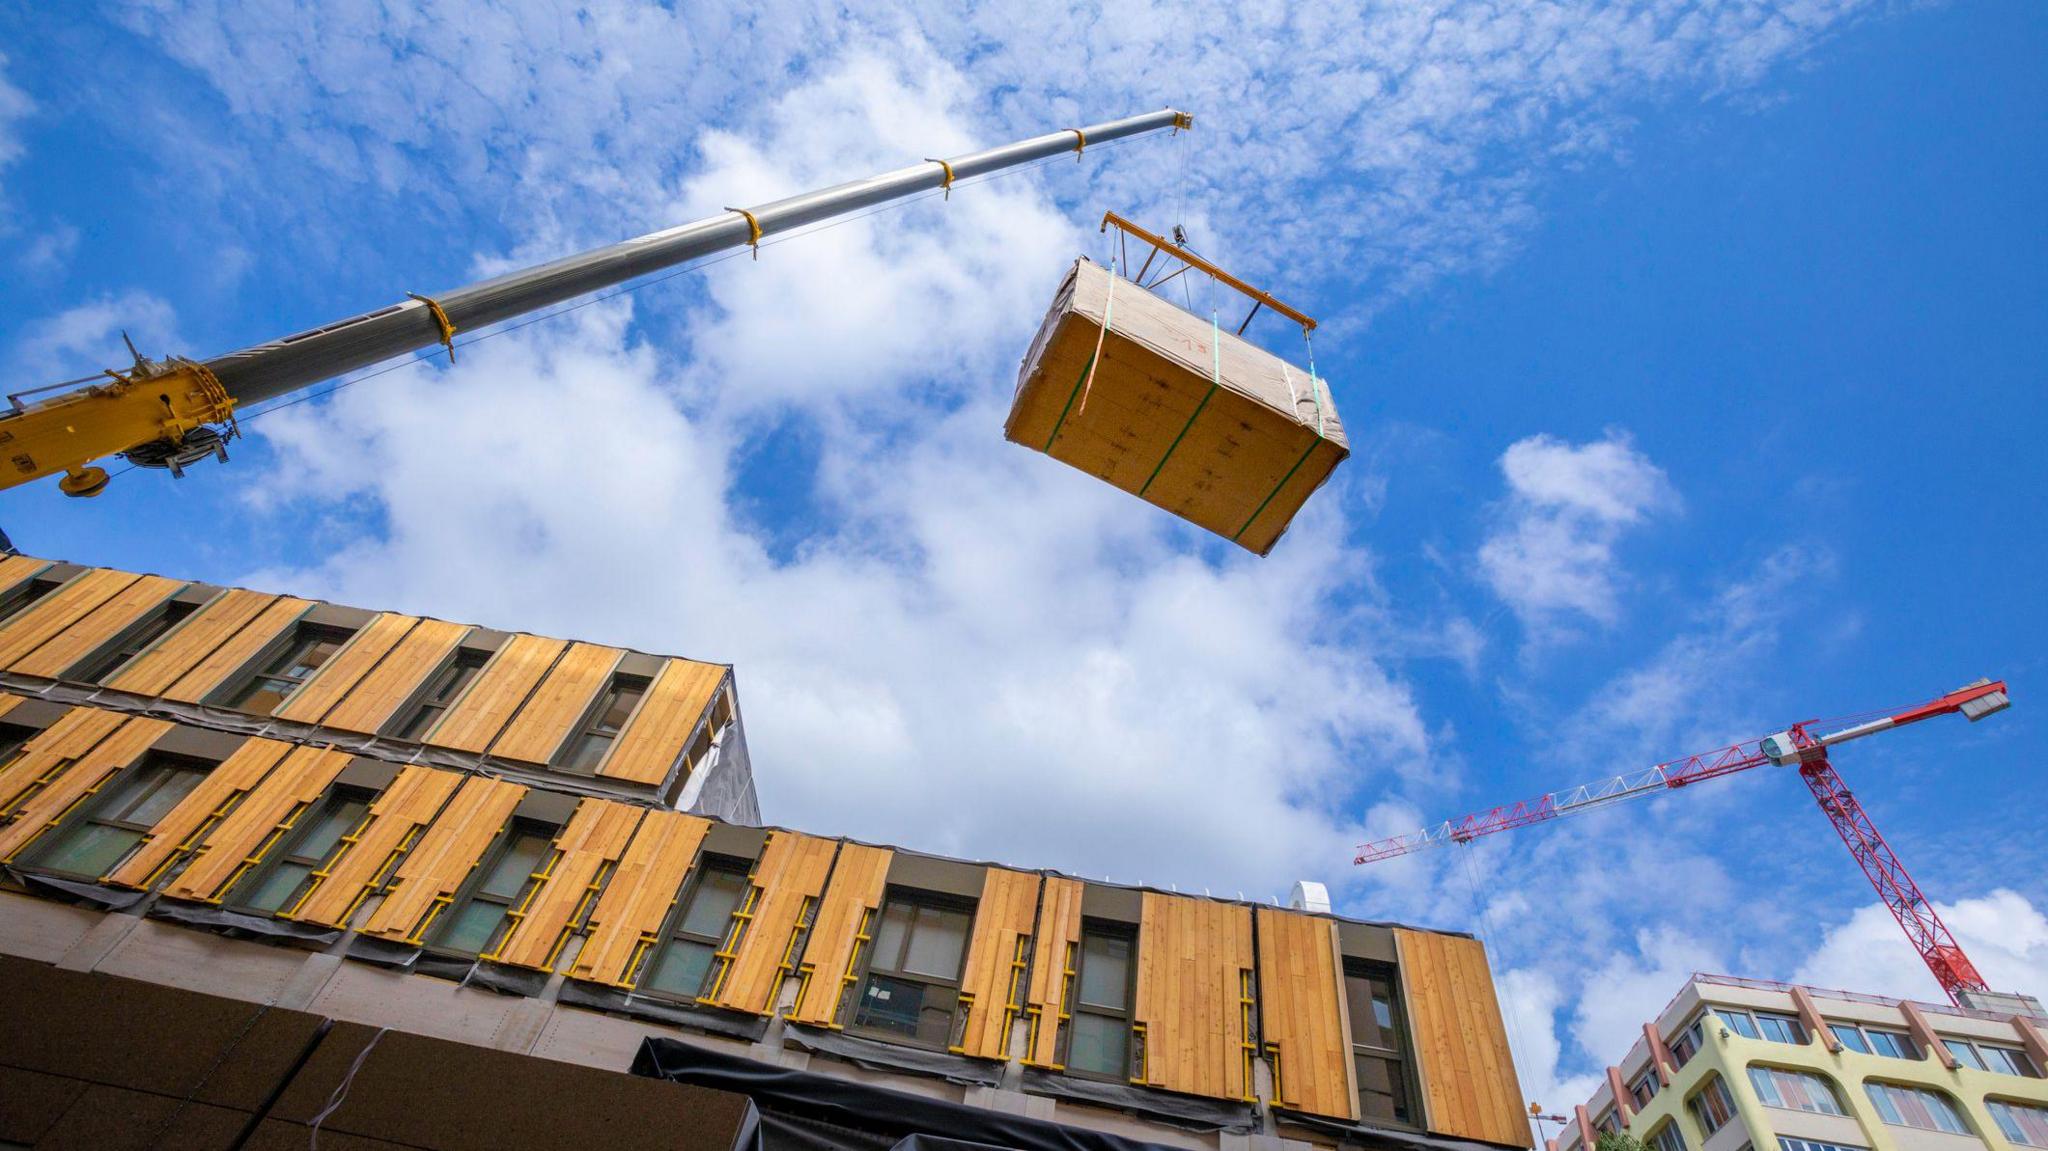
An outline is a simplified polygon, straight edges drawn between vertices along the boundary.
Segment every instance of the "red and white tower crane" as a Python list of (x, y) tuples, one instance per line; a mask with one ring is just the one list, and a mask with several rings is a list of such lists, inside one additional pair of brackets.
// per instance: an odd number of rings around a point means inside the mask
[(1827, 749), (1842, 743), (1942, 715), (1959, 714), (1973, 722), (2011, 706), (2004, 681), (1982, 680), (1936, 699), (1831, 732), (1816, 733), (1823, 720), (1806, 721), (1774, 735), (1661, 764), (1631, 775), (1623, 775), (1458, 818), (1409, 834), (1360, 846), (1354, 864), (1364, 864), (1550, 820), (1569, 814), (1679, 788), (1768, 764), (1798, 767), (1799, 773), (1882, 899), (1952, 1001), (1961, 1003), (1961, 993), (1989, 991), (1977, 970), (1831, 764)]

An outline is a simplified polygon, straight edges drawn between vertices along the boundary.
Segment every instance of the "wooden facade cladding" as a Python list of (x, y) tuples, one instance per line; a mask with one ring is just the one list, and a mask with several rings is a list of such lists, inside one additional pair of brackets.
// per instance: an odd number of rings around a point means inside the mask
[(1083, 881), (1051, 875), (1044, 880), (1039, 906), (1026, 1010), (1030, 1026), (1025, 1062), (1030, 1065), (1056, 1068), (1059, 1064), (1058, 1033), (1066, 1010), (1067, 976), (1072, 964), (1071, 950), (1079, 945), (1082, 917)]
[(352, 758), (345, 752), (301, 746), (291, 753), (194, 847), (192, 859), (165, 893), (173, 897), (217, 904), (231, 886), (277, 844), (305, 809), (317, 801)]
[(729, 937), (712, 992), (701, 1001), (756, 1015), (769, 1014), (789, 960), (795, 933), (822, 893), (838, 845), (836, 841), (783, 830), (772, 831), (750, 875), (750, 892), (733, 918), (738, 921), (737, 940)]
[(0, 812), (8, 821), (0, 825), (0, 862), (11, 861), (81, 801), (95, 793), (110, 778), (136, 760), (173, 725), (147, 718), (126, 719), (90, 708), (74, 708), (36, 739), (32, 739), (0, 775)]
[(1142, 1081), (1152, 1086), (1222, 1099), (1253, 1099), (1247, 1054), (1250, 986), (1254, 965), (1251, 911), (1244, 906), (1146, 891), (1143, 899), (1137, 958), (1138, 973), (1133, 1025), (1143, 1028)]
[(289, 597), (278, 597), (225, 643), (208, 654), (162, 694), (167, 698), (181, 702), (200, 703), (227, 683), (236, 672), (289, 630), (313, 605), (310, 601)]
[(92, 612), (139, 578), (131, 573), (109, 570), (91, 570), (79, 574), (47, 594), (0, 627), (0, 667), (9, 667)]
[(590, 917), (591, 931), (568, 973), (572, 977), (630, 989), (641, 959), (653, 948), (710, 828), (710, 820), (673, 811), (651, 811), (647, 813)]
[(299, 691), (295, 692), (275, 714), (279, 718), (317, 724), (355, 688), (418, 623), (417, 617), (386, 613), (379, 615), (354, 635)]
[(1004, 1060), (1009, 1058), (1011, 1024), (1022, 1009), (1021, 996), (1027, 981), (1026, 965), (1041, 882), (1038, 874), (990, 867), (985, 874), (961, 981), (960, 999), (967, 1014), (956, 1053), (978, 1058)]
[(500, 832), (528, 789), (518, 784), (476, 776), (467, 777), (396, 870), (385, 898), (361, 930), (364, 935), (418, 943)]
[(0, 559), (0, 597), (9, 594), (52, 566), (48, 561), (21, 555), (11, 555)]
[(1276, 1065), (1275, 1097), (1284, 1107), (1323, 1116), (1354, 1120), (1358, 1118), (1356, 1076), (1344, 995), (1342, 962), (1335, 921), (1295, 912), (1258, 908), (1255, 915), (1258, 943), (1261, 1027), (1266, 1052)]
[(319, 720), (322, 726), (372, 734), (382, 728), (453, 653), (463, 637), (471, 630), (468, 626), (423, 618), (405, 634), (381, 661), (354, 682), (352, 689)]
[(212, 830), (295, 748), (287, 742), (252, 737), (204, 777), (177, 805), (152, 827), (137, 850), (105, 877), (104, 883), (145, 890)]
[[(185, 586), (181, 582), (157, 576), (138, 576), (85, 613), (68, 619), (52, 616), (36, 622), (28, 618), (63, 594), (62, 590), (45, 598), (8, 629), (0, 645), (0, 665), (16, 673), (54, 679), (142, 619)], [(48, 634), (35, 638), (33, 630), (48, 630)], [(34, 643), (17, 649), (16, 643)]]
[(1517, 1147), (1533, 1145), (1483, 945), (1474, 939), (1396, 928), (1394, 933), (1411, 1037), (1418, 1062), (1429, 1131)]
[(641, 822), (644, 808), (605, 800), (584, 799), (555, 840), (555, 853), (545, 867), (546, 879), (533, 889), (524, 904), (511, 910), (512, 925), (495, 952), (484, 958), (511, 965), (542, 971), (551, 971), (563, 945), (589, 911)]
[(849, 986), (855, 980), (863, 943), (871, 938), (884, 896), (893, 850), (846, 842), (842, 846), (806, 940), (799, 972), (802, 987), (788, 1018), (798, 1022), (834, 1028), (844, 1025), (839, 1016)]
[(416, 765), (405, 768), (385, 791), (372, 802), (366, 824), (324, 873), (314, 872), (311, 890), (290, 913), (288, 918), (338, 929), (345, 926), (358, 906), (380, 886), (395, 857), (412, 846), (465, 777), (458, 773)]
[(274, 603), (279, 597), (237, 589), (219, 594), (160, 639), (149, 651), (144, 652), (106, 683), (108, 687), (150, 696), (160, 695)]
[(484, 753), (568, 645), (565, 641), (522, 634), (512, 636), (484, 667), (473, 684), (428, 735), (425, 742), (433, 745), (477, 753)]
[(497, 758), (540, 764), (548, 762), (589, 709), (598, 692), (606, 686), (624, 653), (621, 649), (573, 642), (543, 678), (500, 736), (490, 746), (490, 754)]
[(728, 674), (725, 666), (678, 659), (668, 659), (618, 738), (617, 743), (597, 771), (600, 776), (651, 785), (661, 784), (685, 749)]

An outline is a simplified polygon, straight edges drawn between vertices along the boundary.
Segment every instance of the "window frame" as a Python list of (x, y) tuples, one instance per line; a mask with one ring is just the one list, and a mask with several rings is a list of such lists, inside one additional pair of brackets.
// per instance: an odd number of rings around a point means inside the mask
[[(1057, 1038), (1056, 1059), (1066, 1074), (1096, 1081), (1127, 1083), (1132, 1081), (1137, 1055), (1133, 1031), (1140, 938), (1136, 925), (1116, 921), (1084, 919), (1074, 946), (1074, 966), (1071, 986), (1063, 989), (1064, 1015)], [(1120, 1012), (1083, 1001), (1081, 994), (1087, 957), (1087, 941), (1090, 937), (1123, 939), (1128, 945), (1124, 1006)], [(1075, 1018), (1083, 1015), (1120, 1022), (1124, 1045), (1123, 1071), (1120, 1075), (1073, 1067), (1071, 1057)]]
[[(719, 972), (718, 954), (727, 950), (732, 942), (736, 924), (732, 913), (728, 913), (718, 937), (684, 930), (684, 923), (710, 875), (730, 876), (740, 880), (739, 896), (734, 905), (735, 912), (745, 906), (752, 864), (746, 860), (706, 853), (692, 868), (683, 892), (676, 900), (659, 931), (659, 938), (640, 955), (626, 981), (634, 986), (634, 994), (686, 1005), (699, 1005)], [(713, 950), (713, 962), (707, 967), (696, 992), (688, 995), (648, 985), (647, 980), (664, 954), (679, 941), (707, 945)]]
[[(1361, 1121), (1413, 1130), (1421, 1130), (1420, 1092), (1412, 1050), (1413, 1038), (1403, 1000), (1399, 970), (1393, 965), (1346, 958), (1341, 974), (1347, 983), (1352, 980), (1385, 980), (1390, 1025), (1381, 1030), (1392, 1030), (1402, 1046), (1396, 1050), (1360, 1042), (1356, 1025), (1350, 1027), (1352, 1038), (1350, 1053), (1355, 1079), (1357, 1061), (1362, 1058), (1378, 1059), (1391, 1065), (1390, 1081), (1400, 1085), (1408, 1118), (1373, 1116), (1366, 1111), (1363, 1082), (1354, 1082), (1354, 1099)], [(1345, 992), (1347, 1018), (1351, 999), (1348, 987)]]
[[(897, 1045), (944, 1052), (956, 1044), (964, 1016), (959, 1001), (960, 987), (978, 910), (977, 901), (970, 898), (927, 890), (887, 886), (874, 920), (873, 940), (861, 948), (859, 977), (853, 985), (853, 998), (843, 1026), (845, 1032)], [(966, 917), (956, 969), (950, 979), (877, 966), (880, 939), (884, 921), (892, 907), (900, 903), (920, 910), (925, 908), (962, 913)], [(862, 1004), (867, 1000), (873, 978), (878, 974), (887, 979), (921, 985), (921, 998), (933, 988), (945, 989), (953, 998), (946, 1035), (937, 1043), (887, 1028), (860, 1024)], [(902, 947), (906, 955), (916, 932), (915, 915)]]
[[(280, 642), (273, 642), (239, 674), (209, 697), (208, 704), (272, 717), (336, 658), (361, 631), (343, 626), (314, 623), (302, 617), (293, 623)], [(255, 712), (247, 706), (263, 689), (265, 684), (285, 683), (291, 685), (267, 711)], [(286, 673), (302, 664), (316, 646), (331, 639), (335, 646), (298, 679)]]
[[(265, 852), (259, 862), (234, 880), (221, 895), (221, 907), (250, 914), (286, 918), (312, 893), (318, 883), (316, 878), (350, 848), (368, 823), (377, 794), (371, 789), (347, 785), (332, 786), (295, 817), (292, 828)], [(318, 857), (302, 854), (307, 840), (329, 814), (351, 803), (360, 803), (363, 809), (350, 824)], [(246, 897), (261, 889), (279, 869), (287, 865), (303, 866), (307, 871), (293, 891), (274, 909), (261, 908), (246, 901)]]
[(1837, 1143), (1832, 1141), (1793, 1136), (1778, 1135), (1780, 1151), (1872, 1151), (1868, 1146)]
[[(1947, 1051), (1963, 1066), (1986, 1073), (2036, 1079), (2044, 1078), (2040, 1070), (2025, 1050), (2006, 1046), (1979, 1039), (1943, 1035), (1938, 1037)], [(1986, 1052), (1995, 1052), (2014, 1069), (1993, 1065), (1993, 1060), (1986, 1057)]]
[[(487, 851), (425, 933), (424, 950), (432, 954), (480, 960), (495, 953), (507, 933), (512, 911), (524, 907), (551, 871), (558, 852), (553, 843), (561, 831), (561, 826), (514, 814), (500, 830)], [(540, 837), (546, 845), (514, 894), (502, 898), (483, 890), (484, 885), (520, 839), (530, 835)], [(505, 909), (477, 952), (471, 953), (443, 942), (462, 913), (479, 901), (500, 905)]]
[[(1884, 1125), (1917, 1130), (1929, 1130), (1947, 1134), (1976, 1135), (1963, 1108), (1954, 1096), (1940, 1089), (1880, 1079), (1866, 1079), (1863, 1084), (1866, 1094)], [(1880, 1097), (1880, 1091), (1902, 1091), (1930, 1097), (1942, 1103), (1942, 1110), (1960, 1126), (1961, 1130), (1953, 1130), (1937, 1122), (1933, 1127), (1924, 1127), (1903, 1121), (1904, 1115), (1893, 1101)], [(1895, 1122), (1886, 1112), (1901, 1117)], [(1927, 1108), (1931, 1115), (1938, 1114), (1933, 1108)]]
[(121, 673), (199, 611), (201, 605), (172, 597), (65, 670), (64, 679), (103, 686)]
[[(1689, 1151), (1681, 1125), (1675, 1118), (1668, 1118), (1650, 1133), (1642, 1142), (1649, 1151)], [(1662, 1141), (1667, 1135), (1676, 1140), (1676, 1147), (1663, 1146)]]
[[(575, 725), (550, 756), (548, 762), (563, 773), (584, 776), (594, 776), (617, 747), (618, 740), (646, 701), (653, 684), (653, 677), (622, 672), (615, 670)], [(613, 730), (603, 731), (603, 720), (613, 709), (614, 700), (630, 689), (634, 694), (632, 704)], [(585, 765), (574, 761), (588, 740), (602, 740), (594, 757)]]
[[(1781, 1066), (1765, 1063), (1752, 1063), (1744, 1067), (1745, 1075), (1749, 1080), (1752, 1093), (1761, 1105), (1777, 1109), (1820, 1115), (1849, 1116), (1847, 1105), (1835, 1082), (1825, 1074), (1807, 1069)], [(1759, 1076), (1788, 1076), (1812, 1082), (1801, 1084), (1802, 1090), (1811, 1098), (1814, 1094), (1814, 1085), (1819, 1085), (1832, 1111), (1799, 1106), (1788, 1101), (1782, 1087), (1774, 1079), (1767, 1090)]]
[[(458, 645), (448, 657), (442, 660), (380, 729), (379, 735), (423, 744), (445, 717), (477, 682), (495, 654)], [(466, 677), (459, 677), (445, 700), (438, 699), (434, 687), (448, 672), (467, 669), (469, 673)], [(402, 734), (423, 718), (428, 720), (411, 735)]]
[(2021, 1128), (2021, 1135), (2016, 1138), (2007, 1124), (2009, 1117), (2014, 1126), (2019, 1126), (2019, 1119), (2006, 1116), (2001, 1111), (2017, 1108), (2041, 1113), (2040, 1123), (2048, 1129), (2048, 1105), (2039, 1102), (1990, 1096), (1983, 1100), (1986, 1112), (1993, 1124), (2005, 1139), (2016, 1146), (2039, 1148), (2048, 1147), (2048, 1135), (2040, 1143), (2026, 1140), (2024, 1128)]
[[(189, 772), (196, 776), (192, 784), (157, 820), (167, 817), (220, 764), (195, 757), (151, 750), (144, 752), (134, 763), (117, 771), (91, 798), (60, 818), (60, 822), (25, 847), (16, 865), (38, 872), (96, 882), (118, 870), (146, 840), (157, 824), (144, 824), (112, 818), (106, 813), (118, 806), (131, 806), (129, 788), (145, 774), (158, 769)], [(104, 870), (92, 875), (56, 866), (48, 861), (66, 841), (80, 833), (88, 825), (107, 826), (134, 833), (136, 839)], [(160, 782), (147, 795), (153, 795), (163, 786)]]
[[(1740, 1117), (1732, 1092), (1723, 1076), (1716, 1073), (1708, 1076), (1698, 1088), (1685, 1098), (1684, 1104), (1686, 1110), (1708, 1138)], [(1710, 1124), (1706, 1121), (1711, 1117), (1705, 1114), (1704, 1101), (1711, 1095), (1719, 1104), (1724, 1115)]]
[(1705, 1044), (1705, 1023), (1712, 1009), (1704, 1009), (1671, 1040), (1667, 1041), (1666, 1048), (1672, 1059), (1674, 1070), (1683, 1068), (1698, 1054)]

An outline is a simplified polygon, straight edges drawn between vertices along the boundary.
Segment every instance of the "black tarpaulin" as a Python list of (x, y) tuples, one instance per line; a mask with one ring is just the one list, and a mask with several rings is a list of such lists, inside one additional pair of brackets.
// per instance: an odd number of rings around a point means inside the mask
[(1283, 1122), (1299, 1125), (1327, 1135), (1340, 1137), (1346, 1144), (1392, 1151), (1503, 1151), (1491, 1144), (1434, 1136), (1418, 1132), (1367, 1126), (1306, 1113), (1276, 1108), (1273, 1114)]
[(1028, 1067), (1023, 1072), (1022, 1089), (1028, 1093), (1064, 1098), (1133, 1112), (1182, 1129), (1203, 1132), (1225, 1131), (1241, 1135), (1255, 1129), (1257, 1120), (1253, 1106), (1143, 1086), (1081, 1078)]
[(828, 1029), (791, 1025), (786, 1038), (806, 1051), (818, 1052), (867, 1068), (908, 1073), (939, 1078), (961, 1085), (996, 1086), (1001, 1080), (1002, 1066), (995, 1062), (972, 1059), (946, 1053), (879, 1042)]
[(149, 917), (216, 931), (229, 937), (280, 941), (310, 948), (329, 946), (341, 937), (339, 929), (324, 928), (198, 903), (164, 900), (149, 911)]
[(684, 1027), (751, 1042), (760, 1040), (768, 1025), (768, 1019), (712, 1008), (689, 1006), (632, 993), (601, 984), (567, 979), (559, 990), (558, 1003)]
[(1, 869), (10, 878), (36, 894), (54, 897), (67, 902), (88, 904), (109, 911), (120, 911), (134, 906), (148, 896), (146, 892), (114, 887), (9, 866)]

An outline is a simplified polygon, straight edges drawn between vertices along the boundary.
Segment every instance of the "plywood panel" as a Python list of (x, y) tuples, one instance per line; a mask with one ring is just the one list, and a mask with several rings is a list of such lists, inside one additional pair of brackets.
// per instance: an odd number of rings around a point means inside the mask
[(1250, 908), (1216, 901), (1148, 892), (1143, 895), (1134, 1022), (1145, 1026), (1145, 1080), (1152, 1086), (1215, 1098), (1241, 1101), (1252, 1097), (1245, 1066), (1242, 978), (1254, 965)]
[(465, 778), (459, 773), (414, 765), (405, 768), (371, 806), (368, 821), (352, 843), (348, 843), (324, 875), (315, 871), (313, 887), (288, 918), (337, 928), (345, 926), (363, 900), (373, 894), (396, 854), (408, 850)]
[(230, 887), (283, 839), (296, 819), (321, 796), (351, 760), (351, 754), (330, 749), (299, 747), (286, 756), (282, 762), (237, 805), (234, 811), (216, 825), (195, 848), (191, 860), (166, 893), (181, 899), (218, 903)]
[(551, 970), (559, 951), (586, 911), (593, 905), (640, 823), (644, 809), (628, 804), (584, 798), (555, 841), (556, 855), (546, 868), (546, 878), (529, 895), (524, 905), (510, 911), (512, 924), (496, 951), (485, 958), (512, 965), (538, 970)]
[(149, 696), (158, 696), (277, 601), (277, 597), (235, 588), (219, 595), (168, 632), (156, 644), (128, 664), (106, 686)]
[(132, 573), (100, 569), (81, 572), (0, 626), (0, 668), (8, 668), (85, 617), (140, 578)]
[(291, 743), (254, 737), (246, 741), (230, 756), (213, 769), (183, 800), (160, 820), (145, 838), (140, 849), (106, 878), (107, 883), (134, 888), (145, 888), (180, 857), (214, 821), (217, 814), (227, 813), (293, 750)]
[(470, 687), (424, 740), (431, 745), (482, 753), (493, 741), (567, 646), (565, 641), (523, 634), (512, 636), (481, 671)]
[(467, 778), (397, 868), (389, 894), (361, 930), (365, 934), (389, 939), (419, 942), (441, 907), (445, 907), (511, 816), (528, 789), (509, 782), (477, 776)]
[(357, 682), (352, 690), (322, 719), (322, 726), (371, 734), (381, 729), (453, 653), (463, 637), (472, 630), (469, 626), (424, 618), (389, 653), (387, 657)]
[(738, 914), (750, 916), (732, 955), (728, 970), (715, 981), (714, 993), (705, 1000), (721, 1006), (758, 1015), (769, 1013), (786, 969), (784, 965), (802, 912), (820, 896), (838, 844), (834, 841), (781, 830), (772, 832), (750, 876), (752, 891)]
[(630, 988), (635, 969), (645, 952), (658, 943), (659, 935), (711, 825), (709, 820), (675, 811), (649, 811), (591, 915), (591, 931), (568, 974), (574, 978)]
[(156, 576), (142, 576), (109, 598), (97, 608), (13, 664), (9, 669), (20, 674), (59, 678), (75, 665), (149, 615), (186, 585), (179, 581)]
[(1279, 1069), (1279, 1102), (1288, 1108), (1341, 1119), (1357, 1119), (1351, 1055), (1345, 1035), (1342, 976), (1334, 921), (1294, 912), (1259, 907), (1257, 914), (1261, 1026), (1269, 1055), (1276, 1055)]
[(1533, 1146), (1483, 946), (1477, 940), (1398, 928), (1394, 931), (1411, 1037), (1415, 1049), (1429, 1131), (1516, 1147)]
[(382, 661), (419, 621), (417, 617), (385, 613), (377, 616), (361, 629), (296, 692), (275, 715), (279, 718), (317, 724), (366, 676)]
[(73, 709), (28, 745), (0, 780), (0, 795), (9, 796), (3, 810), (12, 818), (0, 831), (0, 861), (10, 861), (58, 822), (80, 801), (98, 791), (111, 777), (134, 762), (154, 741), (170, 729), (170, 723), (152, 719), (123, 719), (87, 708)]
[(492, 757), (539, 764), (547, 763), (591, 705), (598, 692), (606, 686), (623, 653), (621, 649), (574, 642), (542, 680), (506, 729), (489, 748)]
[(34, 577), (52, 566), (49, 562), (28, 556), (12, 555), (0, 559), (0, 598), (11, 593)]
[(200, 703), (290, 628), (313, 606), (310, 601), (289, 597), (279, 597), (268, 605), (249, 623), (201, 659), (163, 693), (165, 698), (191, 703)]
[(1079, 880), (1049, 875), (1044, 881), (1037, 920), (1026, 1012), (1031, 1024), (1025, 1063), (1048, 1068), (1058, 1066), (1058, 1029), (1065, 1008), (1066, 974), (1070, 967), (1070, 951), (1078, 945), (1081, 931), (1084, 884)]
[(1028, 949), (1041, 881), (1037, 874), (988, 867), (977, 908), (972, 936), (962, 975), (961, 998), (966, 1004), (966, 1021), (957, 1053), (980, 1058), (1007, 1060), (1009, 1056), (1013, 992), (1026, 975), (1019, 959)]
[(670, 658), (663, 667), (598, 770), (598, 775), (652, 785), (664, 782), (699, 725), (728, 673), (726, 666)]
[(880, 910), (893, 851), (848, 842), (842, 846), (807, 939), (798, 972), (803, 978), (803, 992), (788, 1017), (796, 1021), (838, 1029), (843, 1022), (837, 1017), (857, 959), (861, 928), (872, 925)]

